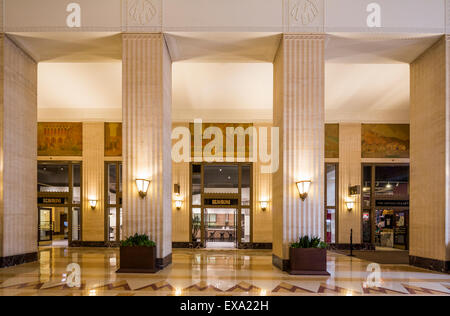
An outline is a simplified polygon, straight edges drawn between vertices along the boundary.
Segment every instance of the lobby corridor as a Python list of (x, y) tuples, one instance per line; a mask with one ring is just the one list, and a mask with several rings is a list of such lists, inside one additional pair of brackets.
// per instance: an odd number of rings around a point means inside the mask
[[(381, 287), (365, 287), (369, 274), (366, 267), (371, 263), (356, 258), (352, 258), (332, 252), (328, 252), (328, 267), (329, 277), (317, 276), (292, 276), (272, 266), (272, 253), (268, 250), (205, 250), (173, 249), (173, 264), (164, 270), (154, 274), (116, 274), (119, 264), (118, 259), (119, 253), (118, 249), (94, 248), (52, 248), (48, 247), (39, 249), (39, 262), (25, 264), (0, 270), (0, 295), (55, 295), (59, 296), (72, 295), (108, 296), (125, 295), (245, 295), (400, 295), (408, 294), (419, 295), (450, 295), (450, 275), (432, 272), (404, 265), (381, 265)], [(81, 288), (70, 288), (66, 283), (71, 276), (66, 270), (71, 262), (80, 265), (81, 279)]]

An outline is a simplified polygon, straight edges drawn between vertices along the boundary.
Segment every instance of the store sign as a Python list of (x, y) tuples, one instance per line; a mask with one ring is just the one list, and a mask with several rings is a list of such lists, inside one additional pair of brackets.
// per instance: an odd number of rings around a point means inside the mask
[(66, 198), (62, 197), (39, 197), (38, 200), (38, 204), (65, 204)]
[(409, 200), (376, 200), (375, 204), (376, 206), (385, 207), (409, 207)]
[(204, 202), (205, 205), (214, 206), (229, 206), (238, 205), (238, 199), (205, 199)]

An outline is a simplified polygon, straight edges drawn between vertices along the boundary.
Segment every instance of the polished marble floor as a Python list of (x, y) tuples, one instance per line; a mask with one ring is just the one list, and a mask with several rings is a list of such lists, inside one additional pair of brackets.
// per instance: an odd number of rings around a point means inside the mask
[[(304, 295), (450, 295), (450, 275), (432, 272), (404, 265), (380, 265), (380, 280), (366, 270), (370, 262), (331, 252), (328, 253), (328, 270), (331, 276), (292, 276), (273, 267), (271, 263), (271, 251), (261, 250), (190, 250), (173, 249), (173, 264), (164, 270), (154, 274), (115, 274), (118, 267), (118, 249), (49, 247), (39, 249), (39, 262), (31, 263), (9, 268), (0, 269), (0, 295), (128, 295)], [(80, 287), (70, 287), (67, 282), (76, 280), (74, 272), (67, 272), (67, 266), (74, 262), (80, 266)], [(381, 283), (369, 283), (377, 280)]]

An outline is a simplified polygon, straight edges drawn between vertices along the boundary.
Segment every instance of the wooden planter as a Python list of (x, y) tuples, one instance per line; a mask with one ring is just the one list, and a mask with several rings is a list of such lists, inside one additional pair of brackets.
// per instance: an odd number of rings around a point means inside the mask
[(290, 248), (290, 269), (289, 273), (293, 275), (330, 275), (327, 271), (327, 253), (326, 249), (310, 248)]
[(120, 267), (117, 273), (154, 273), (159, 270), (156, 265), (156, 247), (148, 247), (138, 246), (136, 247), (120, 247)]

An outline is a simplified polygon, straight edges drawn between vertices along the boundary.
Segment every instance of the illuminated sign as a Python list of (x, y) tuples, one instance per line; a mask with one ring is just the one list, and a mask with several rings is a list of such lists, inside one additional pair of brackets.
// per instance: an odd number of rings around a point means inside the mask
[(409, 200), (376, 200), (375, 204), (376, 206), (395, 207), (409, 207)]
[(63, 197), (39, 197), (38, 200), (38, 204), (65, 204), (65, 198)]
[(205, 205), (214, 206), (227, 206), (238, 205), (238, 199), (205, 199), (204, 202)]

